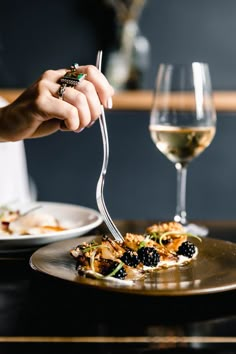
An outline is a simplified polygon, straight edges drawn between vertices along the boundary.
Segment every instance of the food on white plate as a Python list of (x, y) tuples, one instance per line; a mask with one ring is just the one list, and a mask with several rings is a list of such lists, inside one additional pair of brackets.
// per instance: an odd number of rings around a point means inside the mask
[(0, 236), (7, 235), (28, 235), (47, 234), (66, 230), (67, 228), (64, 227), (54, 215), (40, 211), (30, 211), (21, 214), (20, 210), (13, 210), (6, 207), (2, 207), (0, 214)]
[(70, 254), (76, 261), (76, 268), (79, 275), (101, 279), (109, 280), (113, 279), (134, 281), (145, 278), (148, 273), (175, 266), (180, 266), (191, 262), (198, 256), (198, 248), (193, 242), (189, 240), (189, 237), (194, 237), (201, 241), (201, 239), (197, 236), (187, 233), (182, 225), (176, 222), (163, 222), (149, 226), (144, 234), (138, 234), (126, 233), (123, 242), (119, 242), (107, 236), (103, 236), (99, 242), (95, 240), (89, 243), (82, 243), (70, 250)]

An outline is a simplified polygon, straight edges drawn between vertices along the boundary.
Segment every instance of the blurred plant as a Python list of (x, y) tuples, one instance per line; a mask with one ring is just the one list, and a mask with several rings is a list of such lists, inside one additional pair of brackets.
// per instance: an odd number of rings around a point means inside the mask
[(117, 20), (119, 24), (123, 24), (129, 20), (138, 20), (141, 13), (146, 2), (146, 0), (104, 0), (107, 5), (111, 6), (114, 8), (117, 18)]
[(150, 46), (148, 40), (141, 34), (138, 22), (146, 2), (145, 0), (103, 0), (108, 6), (112, 7), (115, 12), (117, 35), (117, 48), (111, 52), (107, 62), (106, 73), (109, 80), (114, 87), (119, 90), (124, 89), (137, 89), (142, 88), (143, 82), (143, 76), (149, 65)]

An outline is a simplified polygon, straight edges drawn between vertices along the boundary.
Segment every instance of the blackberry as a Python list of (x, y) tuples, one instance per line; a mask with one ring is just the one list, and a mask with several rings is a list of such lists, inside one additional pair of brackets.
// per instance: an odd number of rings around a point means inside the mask
[(157, 251), (154, 247), (143, 247), (138, 250), (138, 257), (140, 261), (141, 262), (146, 266), (153, 267), (157, 266), (160, 260), (160, 256)]
[(172, 239), (171, 238), (167, 238), (162, 240), (162, 244), (165, 245), (172, 243)]
[[(124, 267), (122, 267), (113, 275), (112, 276), (116, 278), (124, 280), (127, 274), (127, 273)], [(113, 261), (112, 261), (110, 265), (106, 270), (106, 274), (103, 273), (103, 275), (108, 275), (112, 273), (119, 265), (121, 263)]]
[(187, 257), (191, 259), (194, 254), (196, 250), (196, 248), (194, 244), (188, 241), (186, 241), (182, 243), (178, 249), (177, 253), (178, 255), (182, 255)]
[(130, 250), (126, 250), (120, 259), (121, 259), (122, 263), (123, 262), (127, 265), (131, 267), (137, 267), (137, 266), (140, 262), (137, 252)]

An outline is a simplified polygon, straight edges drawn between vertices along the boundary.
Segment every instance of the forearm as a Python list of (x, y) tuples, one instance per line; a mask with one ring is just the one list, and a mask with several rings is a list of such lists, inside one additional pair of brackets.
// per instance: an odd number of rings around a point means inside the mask
[(9, 141), (11, 140), (6, 137), (6, 131), (7, 127), (5, 125), (5, 117), (6, 107), (0, 107), (0, 142), (4, 142)]
[(0, 108), (0, 142), (5, 142), (7, 141), (12, 142), (22, 140), (26, 138), (31, 137), (34, 132), (37, 128), (36, 122), (33, 122), (31, 118), (28, 114), (29, 109), (27, 109), (27, 105), (23, 102), (17, 100), (12, 103)]

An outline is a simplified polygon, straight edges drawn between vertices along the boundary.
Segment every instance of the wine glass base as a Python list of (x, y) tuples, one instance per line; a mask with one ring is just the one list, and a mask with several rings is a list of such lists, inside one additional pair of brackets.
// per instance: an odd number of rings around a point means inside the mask
[(184, 225), (185, 228), (188, 233), (190, 233), (194, 234), (198, 236), (204, 237), (208, 235), (209, 231), (207, 227), (200, 225), (198, 225), (191, 223)]

